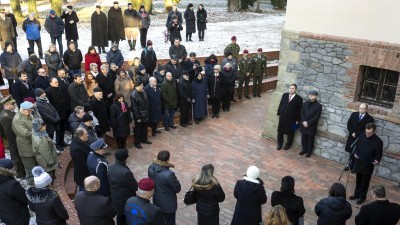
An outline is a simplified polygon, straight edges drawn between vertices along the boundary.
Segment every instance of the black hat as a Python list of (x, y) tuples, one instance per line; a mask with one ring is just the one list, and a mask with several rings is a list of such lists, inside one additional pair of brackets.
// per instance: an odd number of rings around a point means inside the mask
[(100, 5), (96, 5), (96, 9), (97, 8), (101, 9), (101, 6)]
[(12, 160), (10, 159), (2, 158), (4, 159), (0, 159), (0, 168), (11, 169), (15, 168), (14, 167), (14, 164)]
[(73, 9), (73, 6), (72, 5), (68, 5), (67, 8), (69, 9)]
[(39, 97), (45, 93), (45, 91), (44, 90), (40, 88), (36, 88), (34, 92), (36, 97)]
[(128, 3), (128, 6), (132, 6), (132, 3)]
[(93, 90), (94, 94), (96, 92), (102, 92), (102, 89), (98, 87), (94, 88)]
[(5, 48), (6, 50), (8, 46), (13, 44), (10, 42), (5, 42)]
[(92, 111), (91, 105), (89, 103), (85, 103), (84, 106), (84, 112), (86, 113), (90, 111)]
[(173, 54), (171, 55), (171, 59), (176, 60), (178, 59), (177, 55)]
[(165, 70), (165, 67), (161, 64), (159, 64), (157, 68), (158, 72), (159, 71)]
[(314, 95), (318, 96), (318, 92), (315, 90), (310, 90), (309, 93), (309, 95)]
[(118, 1), (114, 1), (113, 4), (119, 4), (119, 2)]
[(227, 57), (234, 54), (231, 53), (233, 52), (228, 51), (230, 52), (227, 52), (226, 56), (227, 54)]
[(38, 63), (38, 58), (35, 54), (31, 54), (29, 57), (29, 61), (34, 64)]
[(86, 113), (86, 115), (85, 113), (81, 120), (83, 122), (93, 121), (93, 117), (89, 114)]
[(125, 162), (126, 160), (129, 156), (128, 151), (125, 149), (118, 149), (115, 153), (115, 159), (121, 162)]
[(188, 4), (188, 8), (190, 8), (194, 6), (192, 5), (194, 4), (190, 3)]
[(135, 85), (135, 87), (137, 87), (143, 84), (143, 82), (139, 79), (137, 79)]

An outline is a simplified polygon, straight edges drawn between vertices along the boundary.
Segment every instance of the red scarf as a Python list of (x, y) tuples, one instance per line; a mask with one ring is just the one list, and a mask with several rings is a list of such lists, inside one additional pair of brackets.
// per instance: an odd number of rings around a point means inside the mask
[(127, 110), (125, 105), (124, 102), (121, 102), (121, 108), (122, 112), (126, 112)]

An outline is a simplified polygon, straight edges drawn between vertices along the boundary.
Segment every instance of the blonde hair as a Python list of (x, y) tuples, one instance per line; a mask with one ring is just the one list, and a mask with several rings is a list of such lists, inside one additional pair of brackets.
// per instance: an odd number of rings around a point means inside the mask
[(291, 225), (291, 224), (287, 216), (286, 211), (284, 207), (280, 205), (277, 205), (271, 209), (268, 215), (265, 219), (264, 225)]

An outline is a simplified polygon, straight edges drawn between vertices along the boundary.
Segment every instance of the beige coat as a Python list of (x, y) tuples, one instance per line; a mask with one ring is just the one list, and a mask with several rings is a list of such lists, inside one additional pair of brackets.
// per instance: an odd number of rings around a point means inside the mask
[(134, 89), (134, 85), (133, 81), (129, 78), (126, 77), (122, 79), (119, 76), (115, 81), (114, 85), (116, 94), (118, 92), (122, 92), (124, 96), (124, 101), (127, 102), (129, 108), (131, 105), (130, 97)]
[(41, 166), (47, 172), (55, 170), (58, 164), (58, 156), (57, 158), (56, 148), (52, 140), (48, 137), (43, 137), (35, 135), (32, 135), (32, 143), (33, 151), (35, 155), (35, 157), (40, 167)]
[(35, 155), (32, 149), (32, 123), (33, 117), (31, 116), (32, 115), (28, 116), (23, 115), (19, 110), (14, 117), (12, 121), (12, 129), (14, 132), (16, 136), (17, 145), (19, 154), (22, 157), (34, 157)]

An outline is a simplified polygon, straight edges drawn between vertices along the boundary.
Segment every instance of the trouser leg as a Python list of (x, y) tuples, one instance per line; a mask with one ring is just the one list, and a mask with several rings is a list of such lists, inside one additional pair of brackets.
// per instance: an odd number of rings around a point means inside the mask
[(117, 215), (117, 225), (126, 225), (126, 215)]
[(241, 99), (242, 97), (242, 90), (244, 81), (244, 77), (243, 76), (239, 76), (239, 85), (237, 91), (238, 98)]
[(163, 217), (165, 224), (166, 225), (175, 225), (176, 223), (176, 212), (172, 213), (163, 213)]
[(215, 115), (219, 114), (221, 103), (221, 99), (219, 98), (213, 98), (211, 99), (212, 103), (212, 110), (214, 115)]
[(229, 108), (228, 106), (228, 102), (230, 102), (231, 98), (230, 93), (227, 92), (229, 91), (226, 91), (223, 96), (222, 99), (222, 107), (224, 110)]
[(248, 77), (245, 77), (244, 82), (245, 87), (244, 88), (244, 95), (247, 96), (249, 95), (249, 86), (250, 76), (246, 76)]
[(66, 125), (66, 120), (64, 119), (65, 120), (60, 120), (59, 124), (59, 128), (56, 132), (56, 145), (61, 145), (65, 144), (64, 140)]
[(360, 187), (360, 193), (359, 197), (363, 199), (367, 199), (366, 198), (368, 191), (369, 185), (371, 178), (371, 174), (361, 174), (362, 178), (362, 179)]
[(140, 145), (142, 138), (143, 123), (135, 122), (134, 132), (135, 144), (136, 145)]
[(16, 177), (19, 178), (25, 178), (26, 176), (24, 165), (23, 166), (22, 160), (19, 154), (18, 153), (18, 149), (13, 147), (9, 147), (10, 154), (11, 158), (14, 163), (16, 172)]
[(57, 41), (59, 46), (59, 51), (62, 56), (63, 52), (63, 47), (62, 40), (62, 36), (58, 36), (60, 37), (57, 37)]
[(168, 119), (169, 115), (169, 109), (163, 109), (163, 124), (165, 128), (169, 127), (169, 117)]
[(41, 58), (43, 58), (43, 53), (41, 39), (37, 39), (39, 40), (35, 40), (35, 42), (38, 48), (39, 56)]
[(291, 146), (293, 144), (294, 136), (294, 131), (291, 130), (287, 136), (287, 145)]
[(11, 88), (14, 82), (14, 79), (6, 79), (8, 80), (9, 88), (9, 93), (11, 96), (12, 92), (12, 88)]
[(356, 173), (356, 186), (354, 192), (354, 196), (359, 197), (360, 197), (361, 193), (362, 175), (363, 176), (362, 174)]
[(180, 124), (186, 124), (188, 123), (189, 113), (189, 109), (190, 105), (186, 103), (181, 103), (181, 109), (180, 120)]
[(26, 179), (29, 182), (33, 182), (33, 176), (32, 172), (33, 166), (34, 168), (36, 164), (36, 160), (35, 157), (21, 157), (21, 159), (25, 169)]
[(14, 46), (15, 51), (18, 52), (17, 43), (17, 37), (16, 36), (12, 38)]
[(314, 146), (315, 136), (313, 136), (309, 135), (308, 138), (308, 149), (307, 154), (312, 154), (313, 152)]
[(169, 126), (174, 126), (174, 119), (175, 109), (169, 109), (169, 119), (168, 117), (169, 121)]
[[(34, 45), (35, 41), (33, 40), (28, 40), (29, 48), (30, 52), (34, 52)], [(29, 55), (29, 50), (28, 53)]]
[(282, 145), (284, 141), (284, 136), (282, 131), (281, 133), (278, 129), (277, 136), (277, 143), (279, 146), (283, 146)]
[(308, 152), (308, 135), (304, 134), (302, 134), (301, 141), (302, 147), (302, 151), (304, 152)]

